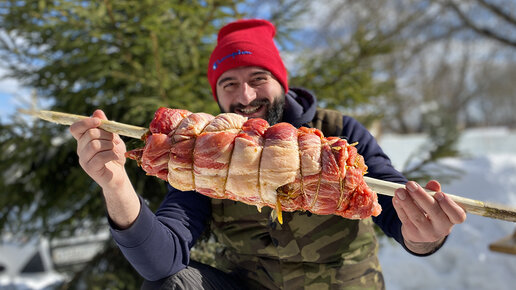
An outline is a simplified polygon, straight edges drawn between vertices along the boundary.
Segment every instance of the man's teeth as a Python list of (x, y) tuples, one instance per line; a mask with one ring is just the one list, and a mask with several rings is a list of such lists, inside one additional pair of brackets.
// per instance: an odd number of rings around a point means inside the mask
[(260, 106), (251, 108), (240, 109), (240, 111), (246, 114), (251, 114), (257, 111), (259, 111), (257, 110), (261, 107)]

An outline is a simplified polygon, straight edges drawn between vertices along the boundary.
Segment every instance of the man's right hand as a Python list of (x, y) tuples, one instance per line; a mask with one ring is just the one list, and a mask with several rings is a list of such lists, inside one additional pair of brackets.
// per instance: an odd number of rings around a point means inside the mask
[(101, 124), (101, 120), (108, 120), (103, 111), (97, 109), (91, 117), (72, 124), (69, 130), (77, 141), (77, 153), (79, 157), (79, 162), (81, 166), (88, 175), (104, 189), (109, 190), (119, 187), (125, 180), (126, 173), (124, 167), (126, 159), (124, 155), (126, 151), (125, 144), (117, 134), (114, 134), (98, 128)]
[(75, 123), (70, 126), (70, 131), (77, 142), (77, 153), (79, 157), (79, 163), (84, 170), (103, 190), (109, 217), (121, 228), (127, 228), (134, 222), (139, 213), (140, 207), (140, 203), (124, 167), (126, 159), (125, 156), (126, 148), (124, 143), (118, 135), (106, 131), (98, 128), (101, 124), (101, 120), (108, 120), (103, 111), (97, 109), (93, 114), (91, 118), (84, 119)]

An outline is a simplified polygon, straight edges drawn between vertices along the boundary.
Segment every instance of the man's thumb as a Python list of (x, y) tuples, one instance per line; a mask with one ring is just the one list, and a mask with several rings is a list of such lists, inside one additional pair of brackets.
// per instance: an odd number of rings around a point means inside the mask
[(107, 118), (105, 114), (102, 110), (98, 109), (96, 110), (95, 110), (92, 116), (93, 117), (95, 117), (101, 119), (107, 120)]

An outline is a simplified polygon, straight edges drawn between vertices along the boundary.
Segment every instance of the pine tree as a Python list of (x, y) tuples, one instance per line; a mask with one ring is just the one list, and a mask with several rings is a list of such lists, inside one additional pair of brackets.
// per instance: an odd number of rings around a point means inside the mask
[[(50, 104), (49, 109), (89, 116), (96, 108), (102, 108), (110, 119), (146, 127), (157, 107), (166, 106), (215, 113), (217, 109), (205, 76), (208, 61), (218, 29), (223, 23), (240, 16), (235, 8), (239, 0), (200, 1), (133, 0), (129, 1), (5, 1), (0, 4), (0, 19), (5, 33), (0, 42), (0, 53), (12, 76), (35, 90), (40, 103)], [(0, 168), (2, 175), (0, 182), (0, 232), (23, 236), (33, 234), (68, 237), (87, 229), (93, 232), (106, 226), (106, 216), (100, 189), (80, 168), (76, 152), (76, 143), (65, 127), (40, 121), (29, 121), (19, 116), (12, 116), (8, 121), (0, 123)], [(113, 255), (114, 245), (110, 243), (72, 282), (86, 284), (88, 288), (139, 288), (141, 281), (121, 255)], [(127, 169), (136, 191), (149, 201), (151, 208), (156, 208), (166, 192), (166, 185), (154, 178), (148, 178), (134, 163), (128, 162)], [(142, 145), (137, 141), (127, 141), (129, 149)]]

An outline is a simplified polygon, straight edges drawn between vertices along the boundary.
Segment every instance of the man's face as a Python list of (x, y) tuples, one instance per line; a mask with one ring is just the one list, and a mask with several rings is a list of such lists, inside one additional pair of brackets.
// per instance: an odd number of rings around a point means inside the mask
[(222, 112), (229, 113), (227, 112), (236, 113), (249, 118), (261, 118), (265, 119), (272, 125), (281, 121), (282, 117), (285, 100), (285, 94), (281, 85), (269, 71), (258, 67), (241, 67), (225, 71), (219, 78), (216, 85), (219, 106)]

